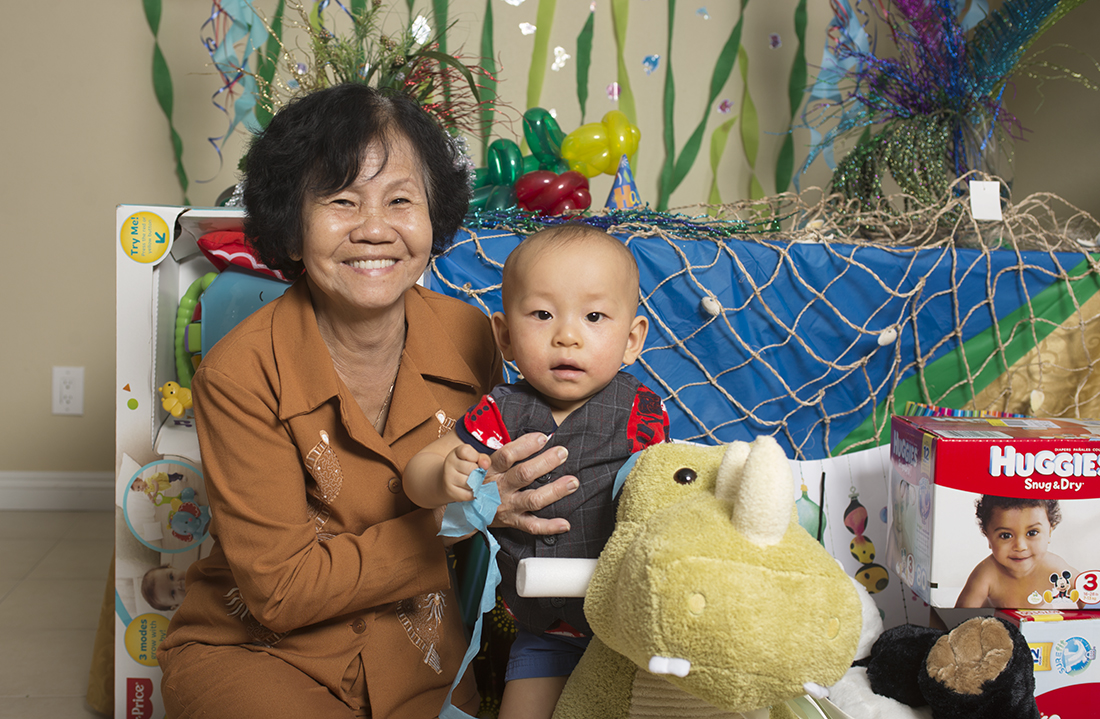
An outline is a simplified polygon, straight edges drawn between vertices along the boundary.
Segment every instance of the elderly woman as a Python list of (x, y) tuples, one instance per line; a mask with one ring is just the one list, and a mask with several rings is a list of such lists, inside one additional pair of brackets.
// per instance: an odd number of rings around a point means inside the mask
[[(501, 360), (494, 346), (488, 318), (474, 308), (416, 286), (431, 256), (449, 245), (467, 208), (467, 175), (446, 135), (418, 105), (406, 98), (384, 96), (362, 85), (341, 85), (305, 96), (281, 110), (249, 149), (245, 187), (246, 231), (267, 264), (298, 278), (285, 294), (242, 322), (203, 358), (192, 385), (205, 478), (212, 508), (213, 550), (187, 572), (187, 594), (158, 650), (168, 717), (436, 717), (467, 648), (455, 595), (450, 588), (445, 546), (437, 535), (441, 514), (416, 508), (402, 492), (402, 471), (413, 454), (453, 427), (454, 420), (501, 379)], [(564, 520), (540, 520), (529, 513), (573, 491), (577, 482), (570, 476), (538, 490), (518, 491), (564, 459), (551, 451), (533, 457), (546, 438), (528, 434), (496, 453), (491, 471), (503, 493), (497, 522), (543, 535), (566, 531)], [(469, 672), (452, 695), (453, 704), (473, 714), (479, 701)]]

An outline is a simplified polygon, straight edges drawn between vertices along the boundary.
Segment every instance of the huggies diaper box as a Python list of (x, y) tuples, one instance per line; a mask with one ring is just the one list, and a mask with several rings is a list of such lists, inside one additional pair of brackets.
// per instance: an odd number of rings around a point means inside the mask
[(1033, 659), (1036, 704), (1042, 716), (1064, 719), (1082, 719), (1096, 716), (1100, 708), (1100, 664), (1097, 660), (1097, 647), (1100, 643), (1100, 613), (1089, 611), (1059, 610), (997, 610), (996, 615), (1017, 625), (1029, 645)]
[(887, 565), (931, 607), (990, 607), (1020, 609), (1100, 609), (1100, 420), (893, 416), (890, 449), (892, 467), (888, 496)]

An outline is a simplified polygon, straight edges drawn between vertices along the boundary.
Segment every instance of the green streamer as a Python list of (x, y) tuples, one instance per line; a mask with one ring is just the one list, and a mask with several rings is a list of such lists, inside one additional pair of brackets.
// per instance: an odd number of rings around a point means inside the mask
[(556, 0), (539, 0), (536, 21), (536, 30), (528, 79), (526, 110), (539, 106), (542, 91), (549, 57), (549, 40), (556, 8)]
[(183, 192), (183, 203), (189, 206), (188, 190), (189, 180), (182, 161), (183, 149), (182, 140), (173, 123), (174, 94), (172, 80), (167, 64), (160, 47), (158, 37), (162, 6), (160, 0), (143, 0), (143, 6), (147, 21), (154, 37), (154, 48), (152, 64), (152, 73), (155, 96), (168, 121), (170, 136), (176, 163), (175, 167), (177, 178)]
[(748, 78), (749, 60), (743, 46), (739, 51), (740, 68), (743, 86), (741, 121), (741, 137), (745, 155), (750, 169), (750, 186), (749, 195), (750, 199), (761, 199), (765, 194), (756, 172), (755, 164), (759, 148), (759, 118), (750, 94)]
[[(896, 408), (903, 408), (908, 401), (926, 402), (933, 401), (940, 406), (961, 408), (1032, 350), (1054, 330), (1080, 311), (1079, 307), (1100, 290), (1100, 279), (1090, 270), (1090, 260), (1086, 259), (1068, 273), (1069, 283), (1058, 282), (1046, 288), (1033, 298), (1030, 305), (1025, 304), (1007, 315), (996, 324), (963, 344), (897, 385), (892, 398), (879, 403), (868, 417), (832, 450), (832, 456), (839, 456), (858, 443), (861, 448), (889, 443), (890, 424), (887, 420), (876, 436), (876, 426)], [(990, 356), (997, 356), (1000, 361), (989, 361), (974, 377), (972, 383), (963, 383), (937, 400), (936, 387), (949, 388), (967, 375), (966, 367), (980, 366)], [(922, 390), (922, 377), (932, 396), (925, 397)], [(1032, 318), (1044, 318), (1037, 322)]]
[[(444, 55), (448, 55), (446, 37), (450, 25), (448, 16), (450, 0), (433, 0), (433, 16), (436, 32), (435, 36), (438, 43), (438, 52)], [(450, 82), (444, 77), (442, 84), (442, 88), (444, 103), (449, 103), (451, 98), (451, 89)]]
[(436, 36), (438, 39), (438, 51), (447, 55), (446, 34), (445, 30), (449, 27), (448, 11), (449, 13), (449, 0), (433, 0), (432, 6), (433, 10), (433, 18), (437, 32)]
[(801, 105), (807, 84), (808, 71), (805, 53), (805, 35), (807, 23), (807, 15), (806, 0), (800, 0), (794, 12), (794, 23), (797, 45), (788, 84), (788, 92), (790, 112), (790, 119), (788, 132), (784, 136), (777, 160), (775, 175), (775, 193), (785, 192), (790, 185), (794, 169), (794, 156), (793, 129), (790, 129)]
[(577, 38), (577, 54), (576, 67), (577, 95), (581, 112), (580, 124), (584, 125), (586, 112), (586, 105), (589, 93), (589, 75), (594, 32), (594, 12), (590, 12), (586, 24)]
[[(712, 178), (710, 190), (708, 197), (708, 205), (718, 205), (722, 204), (718, 183), (718, 167), (728, 142), (728, 138), (734, 124), (739, 119), (735, 116), (717, 127), (712, 134), (710, 148), (710, 164), (712, 171)], [(707, 210), (709, 215), (718, 215), (718, 210), (713, 207)]]
[(480, 112), (482, 137), (482, 145), (480, 166), (484, 167), (488, 165), (488, 149), (494, 114), (494, 107), (492, 103), (496, 98), (496, 75), (493, 16), (492, 9), (492, 0), (486, 0), (485, 11), (480, 42), (480, 52), (481, 56), (480, 65), (487, 73), (483, 76), (482, 99), (484, 103)]
[[(633, 125), (638, 125), (637, 120), (634, 95), (632, 91), (624, 52), (626, 43), (626, 35), (629, 13), (628, 0), (612, 0), (611, 6), (617, 54), (617, 81), (619, 85), (619, 92), (618, 109), (624, 113)], [(633, 167), (635, 174), (637, 174), (637, 166)]]
[[(662, 211), (667, 209), (670, 196), (683, 180), (694, 163), (702, 144), (703, 136), (712, 105), (727, 82), (738, 57), (744, 16), (744, 9), (749, 0), (741, 0), (741, 15), (720, 53), (711, 77), (709, 96), (704, 109), (703, 117), (684, 146), (678, 159), (675, 158), (670, 145), (666, 144), (666, 157), (661, 172), (657, 210)], [(666, 80), (666, 91), (664, 112), (666, 138), (670, 130), (670, 118), (674, 109), (669, 105), (668, 85)], [(670, 20), (669, 46), (671, 55), (671, 22)], [(666, 74), (671, 75), (671, 67), (667, 67)], [(670, 0), (670, 4), (674, 5), (674, 0)]]
[(659, 180), (658, 211), (667, 209), (668, 199), (671, 189), (666, 193), (665, 188), (674, 187), (675, 164), (674, 160), (676, 151), (674, 126), (675, 94), (675, 75), (672, 63), (672, 49), (676, 0), (668, 0), (668, 33), (667, 37), (665, 79), (663, 95), (663, 141), (665, 152), (665, 160), (660, 171)]

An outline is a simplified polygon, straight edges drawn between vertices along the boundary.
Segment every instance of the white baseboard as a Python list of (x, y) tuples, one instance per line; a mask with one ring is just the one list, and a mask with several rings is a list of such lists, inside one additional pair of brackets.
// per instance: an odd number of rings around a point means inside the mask
[(96, 511), (111, 511), (114, 506), (114, 477), (112, 472), (100, 472), (0, 471), (0, 510)]

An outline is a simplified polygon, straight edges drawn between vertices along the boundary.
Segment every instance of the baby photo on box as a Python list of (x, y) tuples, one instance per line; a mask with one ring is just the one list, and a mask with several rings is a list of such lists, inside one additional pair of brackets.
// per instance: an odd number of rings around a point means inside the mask
[(925, 600), (935, 607), (1050, 609), (1081, 609), (1100, 602), (1100, 448), (1098, 424), (1081, 420), (894, 416), (891, 437), (890, 525), (887, 552), (888, 565)]

